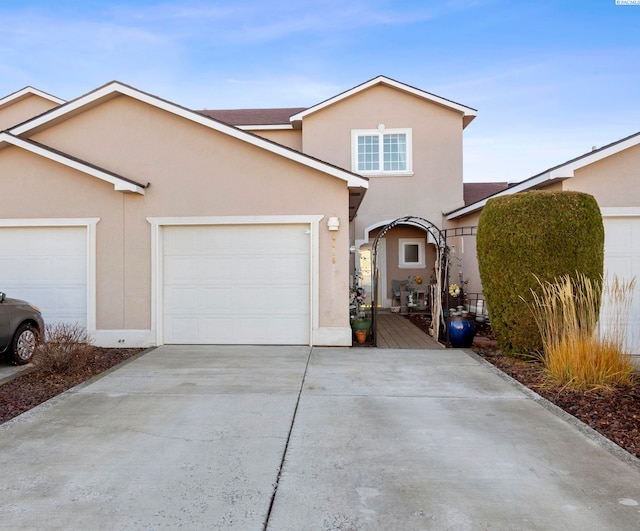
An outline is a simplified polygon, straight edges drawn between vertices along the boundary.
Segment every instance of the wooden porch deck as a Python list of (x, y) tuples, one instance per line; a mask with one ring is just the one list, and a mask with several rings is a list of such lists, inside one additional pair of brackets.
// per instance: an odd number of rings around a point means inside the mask
[(438, 343), (402, 315), (383, 311), (377, 312), (377, 347), (388, 349), (442, 349), (445, 347)]

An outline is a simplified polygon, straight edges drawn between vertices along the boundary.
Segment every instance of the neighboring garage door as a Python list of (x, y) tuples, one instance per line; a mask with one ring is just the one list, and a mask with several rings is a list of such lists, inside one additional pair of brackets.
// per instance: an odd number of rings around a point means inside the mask
[(258, 225), (164, 226), (163, 231), (163, 293), (164, 343), (171, 344), (310, 344), (310, 253), (309, 226), (300, 224), (286, 225)]
[(0, 227), (0, 291), (4, 291), (8, 297), (24, 299), (39, 307), (42, 312), (46, 323), (62, 322), (77, 323), (86, 328), (87, 322), (87, 227)]
[(636, 276), (636, 287), (631, 307), (624, 324), (627, 331), (627, 345), (633, 354), (640, 354), (640, 217), (617, 217), (615, 218), (604, 218), (605, 236), (605, 270), (611, 278), (615, 274), (620, 278), (628, 281)]

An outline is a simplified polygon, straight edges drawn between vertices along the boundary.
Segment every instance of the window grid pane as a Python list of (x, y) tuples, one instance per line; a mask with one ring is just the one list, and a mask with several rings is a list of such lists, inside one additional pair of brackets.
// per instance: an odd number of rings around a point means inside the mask
[(378, 136), (372, 135), (364, 135), (358, 137), (358, 171), (375, 171), (379, 170), (379, 141)]
[(402, 133), (403, 134), (384, 134), (383, 143), (384, 171), (406, 171), (407, 167), (406, 142), (406, 134)]

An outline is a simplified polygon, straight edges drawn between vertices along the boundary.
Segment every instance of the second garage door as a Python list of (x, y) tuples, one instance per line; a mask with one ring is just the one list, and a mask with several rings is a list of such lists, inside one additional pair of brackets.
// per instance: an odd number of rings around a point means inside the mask
[[(640, 217), (630, 217), (616, 217), (604, 218), (605, 238), (605, 270), (610, 277), (617, 275), (619, 279), (628, 281), (636, 277), (636, 287), (631, 305), (621, 324), (626, 330), (626, 336), (627, 346), (630, 352), (636, 355), (640, 354)], [(602, 309), (605, 324), (606, 322), (607, 306)]]
[(164, 226), (163, 231), (163, 322), (164, 344), (310, 344), (310, 245), (308, 225), (300, 224), (275, 225), (260, 225)]

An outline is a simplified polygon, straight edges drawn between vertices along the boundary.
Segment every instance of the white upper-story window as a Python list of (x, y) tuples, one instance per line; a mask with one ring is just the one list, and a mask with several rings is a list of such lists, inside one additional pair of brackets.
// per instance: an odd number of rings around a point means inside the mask
[(388, 129), (381, 123), (376, 130), (352, 130), (352, 171), (366, 175), (412, 175), (412, 137), (410, 128), (398, 129)]

